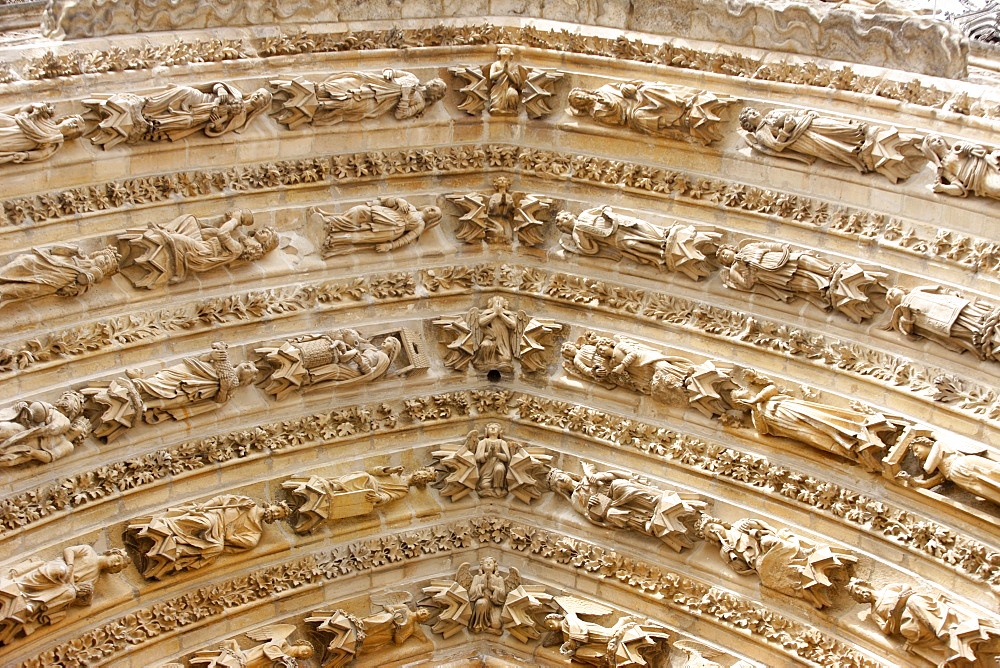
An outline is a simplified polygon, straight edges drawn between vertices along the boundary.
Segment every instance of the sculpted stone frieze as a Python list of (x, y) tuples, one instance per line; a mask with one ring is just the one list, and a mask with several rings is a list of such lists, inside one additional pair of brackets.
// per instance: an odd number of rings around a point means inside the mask
[(234, 390), (251, 384), (258, 373), (256, 366), (248, 361), (233, 366), (226, 343), (217, 342), (212, 345), (212, 351), (197, 357), (187, 357), (179, 364), (162, 369), (147, 377), (142, 369), (130, 370), (126, 376), (116, 378), (109, 382), (92, 385), (81, 390), (93, 408), (88, 415), (94, 424), (94, 435), (106, 441), (112, 441), (141, 420), (149, 424), (155, 424), (169, 419), (182, 420), (214, 409), (230, 400)]
[(7, 645), (21, 637), (30, 635), (42, 627), (59, 623), (74, 606), (89, 606), (93, 601), (96, 584), (104, 573), (117, 573), (127, 568), (128, 560), (125, 550), (113, 549), (100, 554), (89, 545), (76, 545), (64, 549), (61, 556), (47, 561), (32, 557), (7, 569), (0, 576), (0, 644)]
[[(985, 445), (977, 444), (950, 444), (946, 437), (935, 437), (930, 432), (922, 433), (914, 438), (902, 441), (895, 446), (884, 460), (888, 473), (895, 473), (894, 480), (908, 486), (929, 489), (949, 483), (968, 493), (1000, 506), (1000, 454)], [(914, 476), (901, 468), (908, 454), (915, 460), (919, 473)]]
[(1000, 651), (1000, 621), (984, 617), (955, 603), (942, 594), (923, 593), (907, 584), (893, 583), (876, 589), (863, 580), (852, 579), (846, 587), (856, 602), (870, 605), (869, 618), (887, 636), (906, 640), (905, 649), (936, 662), (939, 668), (958, 668), (983, 665), (994, 662)]
[(426, 468), (404, 475), (402, 467), (377, 467), (367, 471), (355, 471), (335, 477), (296, 475), (282, 482), (282, 486), (297, 502), (293, 510), (293, 527), (297, 533), (310, 533), (323, 523), (370, 513), (376, 509), (406, 496), (412, 487), (422, 488), (436, 480), (436, 474), (432, 469)]
[(190, 666), (203, 666), (207, 668), (270, 668), (280, 666), (284, 668), (295, 668), (301, 665), (298, 660), (311, 658), (316, 651), (309, 642), (303, 641), (293, 643), (288, 640), (298, 629), (294, 624), (277, 624), (246, 633), (246, 637), (260, 643), (244, 650), (235, 639), (226, 640), (216, 648), (198, 651), (189, 660)]
[(776, 529), (760, 519), (744, 518), (731, 525), (705, 515), (699, 523), (699, 530), (707, 540), (720, 544), (720, 554), (730, 568), (742, 575), (754, 573), (759, 577), (761, 585), (792, 597), (801, 598), (817, 608), (829, 607), (838, 585), (845, 582), (857, 558), (847, 550), (823, 544), (816, 544), (786, 529)]
[(889, 328), (911, 337), (928, 339), (946, 348), (959, 352), (970, 352), (983, 360), (1000, 361), (1000, 306), (973, 297), (969, 299), (952, 290), (938, 286), (921, 286), (907, 291), (897, 287), (889, 290), (886, 297), (888, 305), (892, 310)]
[(371, 596), (372, 613), (364, 618), (341, 609), (330, 611), (315, 611), (304, 621), (313, 627), (315, 636), (326, 645), (321, 664), (322, 668), (341, 668), (360, 656), (377, 652), (381, 656), (410, 640), (422, 641), (426, 639), (420, 625), (430, 617), (432, 609), (412, 606), (412, 595), (408, 592), (389, 592), (385, 594)]
[(587, 210), (577, 215), (562, 210), (556, 217), (556, 227), (566, 235), (560, 238), (560, 244), (566, 251), (583, 255), (608, 258), (614, 261), (626, 258), (639, 264), (650, 265), (661, 271), (679, 272), (693, 280), (705, 278), (711, 271), (710, 263), (722, 234), (678, 223), (667, 226), (660, 226), (641, 219), (617, 213), (611, 207), (605, 206)]
[(950, 145), (945, 138), (935, 135), (929, 135), (924, 139), (923, 148), (928, 158), (937, 168), (937, 179), (933, 187), (934, 192), (953, 196), (964, 197), (972, 195), (1000, 200), (1000, 151), (976, 143), (958, 141)]
[(475, 243), (479, 241), (509, 243), (516, 237), (521, 244), (532, 246), (539, 245), (544, 239), (543, 221), (547, 218), (552, 200), (542, 195), (510, 192), (511, 182), (505, 175), (492, 180), (496, 192), (488, 195), (479, 193), (451, 194), (445, 196), (463, 211), (456, 234), (458, 239), (467, 243)]
[(539, 118), (552, 113), (553, 87), (565, 74), (558, 71), (524, 67), (513, 63), (514, 50), (508, 46), (499, 46), (497, 52), (497, 60), (488, 66), (462, 66), (449, 68), (450, 73), (463, 81), (465, 85), (459, 90), (465, 97), (458, 107), (470, 115), (477, 115), (486, 109), (491, 115), (500, 116), (517, 115), (523, 104), (529, 118)]
[(117, 240), (123, 274), (138, 288), (155, 289), (165, 285), (183, 282), (192, 275), (240, 262), (253, 262), (277, 248), (279, 240), (277, 229), (267, 226), (253, 229), (254, 215), (250, 210), (233, 210), (216, 219), (199, 219), (192, 215), (182, 215), (167, 223), (151, 223), (144, 229), (133, 229), (119, 235)]
[(877, 172), (893, 183), (905, 180), (923, 167), (927, 160), (920, 148), (922, 136), (894, 128), (825, 116), (817, 112), (786, 109), (777, 109), (764, 114), (753, 108), (747, 107), (740, 113), (740, 123), (745, 141), (752, 149), (765, 155), (781, 157), (809, 164), (817, 160), (854, 169), (863, 174)]
[(559, 612), (546, 615), (545, 625), (552, 633), (552, 638), (542, 644), (555, 644), (561, 642), (559, 653), (576, 663), (604, 668), (637, 668), (663, 665), (671, 650), (668, 645), (669, 637), (666, 627), (652, 621), (630, 616), (619, 616), (613, 620), (614, 611), (601, 604), (571, 596), (556, 596), (554, 599), (559, 608)]
[(292, 130), (304, 124), (329, 125), (380, 117), (391, 112), (397, 120), (419, 117), (433, 104), (444, 97), (448, 87), (440, 78), (434, 78), (422, 84), (414, 73), (388, 68), (379, 73), (363, 72), (351, 72), (334, 74), (318, 84), (301, 78), (271, 81), (282, 108), (275, 119)]
[(322, 247), (322, 253), (324, 258), (353, 253), (363, 249), (384, 253), (416, 242), (425, 231), (437, 225), (441, 218), (441, 210), (435, 206), (429, 206), (419, 209), (402, 198), (388, 196), (377, 198), (366, 204), (352, 207), (342, 214), (329, 213), (317, 207), (311, 207), (307, 212), (307, 220), (314, 225), (323, 229), (326, 235)]
[(83, 415), (85, 398), (80, 392), (66, 391), (54, 405), (43, 401), (20, 401), (7, 411), (0, 412), (0, 466), (11, 467), (34, 461), (47, 464), (71, 453), (91, 432), (91, 422)]
[(83, 253), (76, 245), (60, 244), (43, 248), (35, 248), (29, 253), (19, 255), (0, 268), (0, 309), (16, 302), (28, 301), (54, 295), (64, 297), (76, 297), (82, 295), (95, 285), (118, 273), (121, 258), (117, 251), (110, 247), (87, 254)]
[(547, 464), (552, 459), (542, 449), (509, 442), (503, 438), (503, 427), (498, 423), (492, 422), (486, 425), (484, 435), (481, 439), (478, 430), (471, 430), (460, 447), (447, 446), (432, 453), (439, 472), (438, 486), (442, 495), (456, 502), (474, 490), (480, 498), (504, 498), (510, 493), (524, 503), (529, 503), (543, 495)]
[(675, 551), (693, 547), (697, 538), (694, 527), (706, 503), (697, 495), (659, 489), (642, 476), (631, 472), (618, 470), (599, 471), (591, 464), (582, 461), (583, 474), (571, 474), (552, 467), (547, 477), (548, 486), (568, 501), (574, 510), (595, 525), (635, 531), (657, 538)]
[(65, 142), (82, 136), (85, 129), (85, 121), (81, 115), (71, 115), (57, 119), (53, 107), (45, 102), (27, 105), (12, 113), (0, 113), (0, 163), (24, 163), (40, 161), (49, 158), (61, 148)]
[(109, 149), (122, 143), (132, 144), (150, 141), (175, 141), (200, 132), (209, 137), (217, 137), (230, 132), (240, 132), (255, 118), (267, 111), (271, 103), (271, 93), (264, 89), (258, 89), (247, 97), (233, 85), (223, 82), (213, 82), (199, 87), (175, 85), (162, 91), (145, 96), (129, 93), (119, 93), (87, 99), (83, 102), (98, 121), (98, 126), (89, 136), (93, 144)]
[(735, 98), (719, 96), (707, 91), (672, 84), (632, 81), (604, 85), (592, 91), (576, 87), (569, 92), (568, 102), (571, 114), (586, 116), (603, 125), (626, 128), (649, 135), (692, 139), (706, 145), (722, 138), (722, 115), (727, 108), (737, 102)]
[(146, 579), (160, 579), (179, 572), (199, 569), (210, 565), (224, 554), (246, 551), (256, 547), (264, 533), (264, 525), (287, 518), (291, 512), (285, 504), (261, 504), (248, 496), (224, 494), (205, 501), (181, 504), (158, 514), (133, 520), (128, 526), (125, 533), (126, 542), (138, 552), (137, 568)]

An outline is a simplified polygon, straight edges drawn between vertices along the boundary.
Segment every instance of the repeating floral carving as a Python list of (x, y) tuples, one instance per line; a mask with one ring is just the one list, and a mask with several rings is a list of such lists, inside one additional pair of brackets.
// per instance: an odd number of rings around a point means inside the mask
[(0, 113), (0, 163), (23, 163), (40, 161), (49, 158), (61, 148), (65, 142), (82, 136), (85, 129), (85, 122), (82, 116), (71, 115), (56, 120), (54, 108), (50, 104), (36, 103), (26, 106), (13, 113)]
[(509, 177), (501, 176), (492, 181), (497, 192), (487, 195), (479, 193), (453, 194), (445, 196), (463, 211), (456, 234), (458, 239), (467, 243), (475, 243), (480, 241), (510, 243), (515, 236), (522, 245), (535, 246), (543, 241), (543, 226), (552, 202), (550, 198), (540, 195), (509, 191), (511, 184)]
[(91, 433), (91, 422), (83, 415), (85, 398), (80, 392), (66, 391), (54, 405), (43, 401), (18, 401), (10, 410), (0, 413), (0, 466), (11, 467), (34, 461), (46, 464), (69, 454)]
[(553, 87), (565, 74), (558, 71), (524, 67), (513, 63), (514, 50), (508, 46), (499, 46), (497, 52), (497, 60), (488, 66), (462, 66), (449, 68), (450, 73), (463, 81), (465, 85), (459, 90), (465, 97), (457, 107), (471, 115), (478, 115), (485, 109), (493, 116), (517, 115), (522, 104), (529, 118), (539, 118), (552, 113)]
[(924, 139), (923, 148), (926, 155), (937, 168), (937, 179), (933, 187), (934, 192), (955, 196), (966, 197), (971, 194), (1000, 200), (1000, 153), (995, 149), (969, 142), (957, 142), (951, 145), (942, 136), (930, 135)]
[(112, 247), (85, 254), (75, 245), (61, 244), (49, 247), (33, 249), (30, 253), (19, 255), (0, 268), (0, 308), (22, 301), (28, 301), (53, 295), (64, 297), (77, 297), (87, 292), (90, 288), (119, 272), (120, 254)]
[(276, 624), (243, 634), (249, 638), (260, 643), (248, 649), (241, 648), (235, 638), (225, 641), (217, 648), (198, 651), (189, 660), (190, 666), (204, 666), (208, 668), (220, 668), (237, 665), (241, 668), (268, 668), (279, 665), (283, 668), (295, 668), (300, 665), (298, 659), (308, 659), (316, 652), (310, 642), (302, 641), (292, 643), (287, 639), (298, 630), (294, 624)]
[(402, 198), (392, 197), (381, 197), (363, 205), (358, 205), (341, 214), (332, 214), (312, 206), (307, 212), (307, 220), (326, 231), (321, 252), (325, 258), (352, 253), (365, 249), (372, 249), (381, 254), (416, 242), (424, 232), (437, 225), (441, 218), (441, 210), (433, 205), (419, 209)]

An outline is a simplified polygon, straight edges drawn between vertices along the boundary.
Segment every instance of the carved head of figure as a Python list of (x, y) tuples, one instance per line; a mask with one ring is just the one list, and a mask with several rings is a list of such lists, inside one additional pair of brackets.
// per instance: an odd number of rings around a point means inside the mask
[(875, 599), (875, 593), (870, 584), (867, 582), (858, 578), (851, 578), (846, 587), (851, 598), (860, 603), (872, 603)]
[(282, 502), (278, 503), (266, 504), (262, 518), (263, 523), (272, 523), (281, 520), (287, 519), (291, 514), (291, 509), (286, 503)]
[(309, 642), (301, 641), (289, 647), (285, 652), (287, 657), (298, 659), (306, 659), (312, 657), (315, 652), (314, 648)]
[(271, 227), (264, 227), (253, 232), (251, 236), (243, 240), (244, 249), (238, 258), (242, 261), (253, 261), (261, 259), (263, 256), (277, 248), (279, 241), (279, 237), (277, 231)]
[(694, 525), (695, 534), (699, 537), (705, 540), (712, 540), (722, 543), (724, 539), (726, 529), (721, 520), (705, 513), (701, 513)]
[(60, 121), (57, 126), (64, 139), (68, 140), (80, 137), (84, 134), (86, 123), (82, 116), (77, 115), (73, 115), (65, 118)]
[(485, 428), (485, 432), (486, 438), (501, 438), (503, 431), (502, 427), (499, 423), (493, 422), (487, 424)]
[(104, 552), (98, 560), (99, 570), (103, 572), (114, 573), (120, 572), (128, 566), (129, 560), (126, 552), (122, 549), (111, 549)]
[(427, 105), (442, 99), (447, 92), (448, 86), (441, 78), (433, 78), (424, 84), (424, 100)]
[(63, 393), (60, 398), (54, 405), (56, 409), (68, 418), (72, 419), (82, 414), (85, 401), (84, 394), (71, 390)]
[(413, 614), (416, 619), (419, 623), (425, 622), (432, 615), (432, 611), (430, 608), (422, 607), (417, 607)]
[(718, 247), (716, 254), (716, 260), (723, 266), (729, 267), (735, 262), (736, 256), (738, 251), (733, 245), (723, 244)]
[(497, 56), (499, 60), (504, 61), (510, 61), (513, 57), (513, 51), (510, 47), (504, 46), (500, 46), (497, 51)]
[(252, 383), (257, 376), (258, 370), (255, 364), (251, 362), (243, 362), (235, 367), (236, 377), (238, 382), (238, 386), (244, 387)]
[(885, 298), (886, 302), (889, 308), (895, 308), (901, 304), (906, 295), (905, 291), (901, 287), (895, 286), (888, 289)]
[(758, 129), (762, 122), (763, 118), (759, 111), (751, 107), (745, 107), (741, 112), (739, 116), (739, 122), (741, 127), (747, 132), (754, 132)]
[(499, 568), (497, 561), (492, 557), (485, 557), (480, 562), (479, 567), (481, 574), (491, 575), (497, 573)]
[(564, 342), (561, 347), (561, 353), (563, 358), (568, 361), (572, 361), (580, 350), (576, 343), (570, 342)]
[(930, 455), (932, 450), (936, 443), (936, 441), (930, 437), (923, 436), (914, 438), (910, 445), (911, 450), (916, 458), (922, 461), (926, 461)]
[(587, 114), (594, 108), (596, 101), (596, 96), (590, 91), (580, 88), (575, 88), (570, 91), (567, 101), (572, 111), (578, 114)]
[(924, 139), (921, 146), (923, 152), (928, 159), (936, 164), (940, 164), (950, 149), (947, 140), (938, 135), (927, 135)]
[(510, 179), (505, 176), (500, 176), (493, 180), (492, 184), (496, 190), (502, 193), (506, 193), (510, 189), (511, 185)]
[(107, 277), (116, 274), (120, 269), (121, 256), (117, 249), (113, 247), (109, 247), (92, 253), (89, 257), (91, 264), (90, 271), (88, 272), (88, 279), (90, 283), (96, 283), (101, 281)]
[(564, 617), (562, 614), (553, 613), (545, 616), (543, 623), (546, 628), (553, 631), (560, 630)]
[(271, 92), (263, 88), (255, 90), (246, 100), (247, 121), (265, 111), (270, 107), (272, 100), (272, 96)]
[(556, 228), (567, 234), (572, 234), (574, 229), (574, 225), (576, 221), (576, 217), (570, 211), (561, 211), (557, 213), (555, 220)]
[(572, 475), (564, 471), (554, 468), (549, 471), (546, 481), (549, 488), (554, 491), (565, 494), (570, 494), (576, 489), (578, 482)]
[(435, 206), (428, 206), (421, 209), (420, 212), (425, 225), (425, 230), (435, 226), (439, 223), (442, 217), (442, 213), (439, 207)]
[(422, 488), (436, 481), (437, 475), (434, 469), (428, 467), (424, 467), (416, 470), (409, 475), (408, 480), (408, 485)]

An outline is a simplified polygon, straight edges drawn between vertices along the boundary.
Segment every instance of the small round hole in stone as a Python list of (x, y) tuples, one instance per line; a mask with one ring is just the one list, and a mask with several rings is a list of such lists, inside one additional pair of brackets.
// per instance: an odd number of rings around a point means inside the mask
[(500, 371), (495, 369), (493, 369), (487, 372), (487, 378), (489, 382), (496, 383), (500, 381), (502, 377)]

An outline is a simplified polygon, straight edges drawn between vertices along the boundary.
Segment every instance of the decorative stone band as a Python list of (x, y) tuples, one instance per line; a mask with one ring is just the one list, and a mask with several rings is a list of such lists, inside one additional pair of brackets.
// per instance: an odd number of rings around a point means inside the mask
[(518, 392), (487, 390), (465, 390), (441, 394), (427, 395), (396, 402), (352, 406), (300, 418), (256, 425), (114, 462), (7, 497), (0, 501), (0, 536), (13, 534), (41, 522), (67, 515), (76, 508), (162, 484), (191, 471), (265, 457), (273, 451), (315, 448), (318, 444), (350, 440), (358, 434), (387, 433), (413, 423), (467, 422), (470, 417), (503, 417), (639, 452), (658, 461), (781, 497), (786, 501), (870, 533), (970, 579), (1000, 588), (1000, 553), (990, 546), (928, 518), (848, 488), (770, 463), (766, 458), (676, 432), (632, 418), (591, 408), (581, 412), (577, 404)]
[(916, 256), (931, 258), (959, 269), (1000, 276), (1000, 242), (891, 217), (883, 213), (843, 205), (830, 201), (632, 162), (503, 144), (469, 144), (440, 147), (366, 152), (232, 167), (226, 169), (189, 171), (136, 178), (5, 200), (1, 203), (8, 226), (29, 226), (81, 215), (107, 212), (234, 191), (250, 193), (425, 174), (515, 172), (617, 189), (625, 188), (697, 206), (759, 216), (782, 223), (817, 229)]
[(395, 568), (411, 560), (437, 553), (454, 553), (453, 561), (480, 546), (523, 553), (549, 567), (577, 570), (581, 576), (602, 580), (618, 580), (618, 586), (665, 605), (665, 613), (679, 612), (706, 618), (740, 636), (750, 636), (792, 660), (821, 665), (838, 665), (847, 668), (874, 668), (883, 664), (843, 642), (748, 599), (684, 575), (651, 566), (641, 560), (598, 545), (535, 526), (487, 515), (382, 536), (325, 550), (258, 570), (253, 577), (240, 577), (213, 584), (133, 612), (99, 626), (19, 664), (23, 668), (42, 668), (55, 665), (76, 668), (99, 662), (120, 661), (132, 648), (181, 631), (186, 627), (222, 617), (231, 608), (273, 603), (276, 596), (286, 597), (320, 587), (330, 580)]

